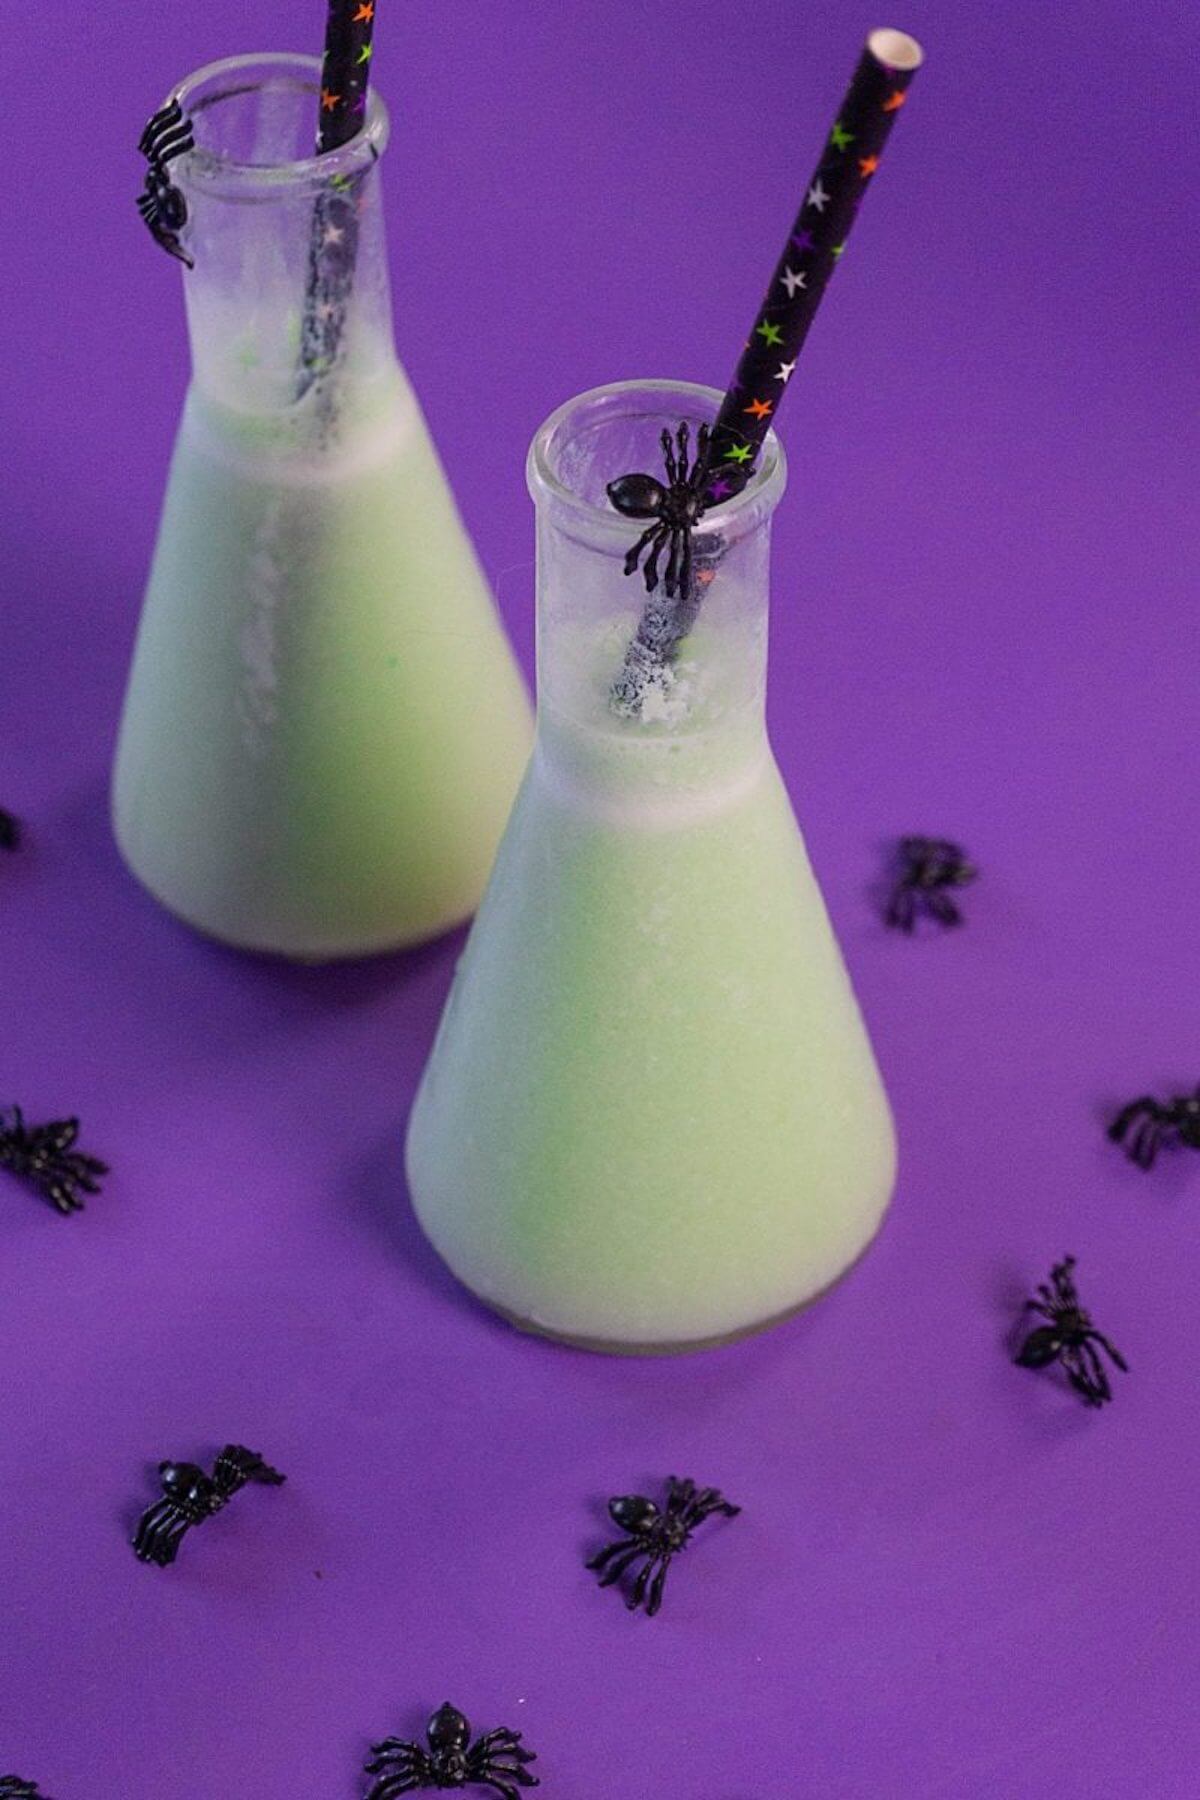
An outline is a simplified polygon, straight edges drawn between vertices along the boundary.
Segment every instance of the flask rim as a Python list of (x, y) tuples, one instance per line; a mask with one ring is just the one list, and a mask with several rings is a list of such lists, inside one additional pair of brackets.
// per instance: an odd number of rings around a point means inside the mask
[[(333, 150), (269, 163), (252, 163), (229, 155), (210, 144), (199, 142), (172, 165), (184, 187), (232, 199), (275, 198), (284, 190), (323, 190), (335, 179), (361, 175), (379, 159), (387, 145), (390, 131), (388, 108), (374, 84), (368, 90), (363, 123), (353, 137)], [(315, 136), (316, 108), (321, 89), (322, 59), (300, 52), (261, 52), (237, 55), (211, 62), (188, 74), (169, 91), (164, 106), (176, 101), (195, 126), (196, 120), (221, 103), (257, 89), (293, 87), (311, 97)]]
[[(673, 428), (685, 412), (693, 422), (714, 422), (725, 396), (705, 385), (670, 379), (643, 378), (603, 384), (576, 395), (552, 412), (534, 435), (527, 459), (527, 485), (536, 504), (552, 506), (556, 524), (580, 541), (614, 553), (628, 549), (631, 521), (608, 504), (597, 504), (577, 491), (560, 473), (561, 451), (581, 435), (586, 423), (624, 416), (660, 418), (663, 426)], [(772, 429), (766, 436), (752, 479), (740, 493), (706, 510), (695, 527), (695, 537), (740, 538), (772, 513), (786, 486), (787, 462), (782, 443)], [(660, 404), (630, 405), (635, 394), (646, 403), (658, 398)], [(612, 469), (612, 480), (627, 471)]]

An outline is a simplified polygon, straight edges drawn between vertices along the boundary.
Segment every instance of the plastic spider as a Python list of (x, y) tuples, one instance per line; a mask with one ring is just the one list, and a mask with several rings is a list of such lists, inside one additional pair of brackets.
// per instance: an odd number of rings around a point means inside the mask
[(427, 1750), (415, 1742), (389, 1737), (372, 1746), (372, 1758), (365, 1766), (366, 1773), (379, 1775), (366, 1800), (388, 1800), (417, 1789), (451, 1789), (474, 1785), (492, 1789), (508, 1800), (518, 1800), (517, 1789), (539, 1786), (538, 1778), (531, 1774), (526, 1765), (536, 1759), (535, 1753), (522, 1747), (520, 1734), (502, 1726), (483, 1735), (472, 1744), (470, 1722), (447, 1701), (432, 1716), (426, 1728)]
[(14, 1105), (9, 1112), (0, 1112), (0, 1165), (34, 1188), (64, 1215), (83, 1208), (81, 1193), (94, 1194), (100, 1191), (99, 1178), (109, 1171), (106, 1163), (73, 1149), (80, 1125), (75, 1116), (36, 1127), (27, 1126), (20, 1108)]
[[(710, 469), (710, 429), (705, 423), (698, 427), (695, 462), (689, 460), (689, 427), (685, 421), (678, 426), (674, 443), (666, 427), (661, 434), (667, 485), (645, 473), (625, 474), (607, 485), (606, 492), (613, 506), (626, 517), (653, 521), (625, 556), (625, 575), (633, 575), (644, 552), (648, 552), (644, 567), (644, 581), (647, 592), (653, 593), (658, 585), (660, 560), (663, 550), (670, 546), (663, 585), (668, 598), (689, 595), (692, 584), (692, 530), (711, 499), (709, 487), (717, 472)], [(732, 493), (735, 476), (726, 475), (725, 489)]]
[(140, 1560), (164, 1567), (175, 1561), (184, 1534), (224, 1508), (235, 1493), (249, 1482), (280, 1486), (286, 1478), (264, 1462), (260, 1455), (237, 1444), (229, 1444), (217, 1456), (211, 1478), (197, 1464), (163, 1461), (158, 1466), (164, 1497), (145, 1510), (132, 1543)]
[(37, 1784), (28, 1782), (16, 1775), (1, 1775), (0, 1780), (0, 1800), (48, 1800), (48, 1797), (42, 1796)]
[(589, 1558), (585, 1566), (599, 1573), (599, 1585), (605, 1587), (616, 1584), (627, 1570), (640, 1560), (642, 1564), (625, 1601), (631, 1611), (643, 1606), (648, 1617), (656, 1615), (661, 1605), (665, 1581), (672, 1558), (685, 1548), (694, 1530), (712, 1513), (735, 1518), (742, 1509), (726, 1500), (716, 1488), (698, 1489), (693, 1481), (669, 1476), (666, 1501), (663, 1509), (645, 1496), (617, 1496), (608, 1502), (609, 1515), (626, 1536)]
[(901, 839), (899, 846), (902, 870), (890, 898), (885, 915), (887, 925), (912, 933), (918, 914), (922, 910), (946, 926), (958, 925), (962, 919), (960, 909), (944, 889), (965, 886), (976, 880), (978, 871), (967, 859), (961, 847), (951, 841), (909, 836)]
[(137, 147), (147, 159), (148, 167), (144, 189), (136, 202), (143, 220), (159, 245), (191, 269), (194, 261), (180, 242), (179, 233), (187, 222), (188, 210), (183, 193), (172, 183), (168, 166), (171, 161), (195, 148), (192, 126), (176, 98), (150, 118)]
[(1038, 1298), (1027, 1301), (1025, 1307), (1041, 1314), (1051, 1323), (1036, 1327), (1024, 1341), (1015, 1359), (1019, 1366), (1039, 1369), (1055, 1361), (1061, 1364), (1072, 1387), (1088, 1405), (1099, 1406), (1113, 1398), (1108, 1376), (1095, 1345), (1099, 1345), (1119, 1370), (1127, 1372), (1128, 1365), (1109, 1340), (1094, 1328), (1089, 1314), (1080, 1305), (1072, 1274), (1076, 1258), (1068, 1256), (1051, 1269), (1050, 1285), (1038, 1284)]
[(1112, 1141), (1124, 1144), (1129, 1157), (1140, 1168), (1148, 1170), (1153, 1166), (1159, 1150), (1170, 1142), (1192, 1149), (1200, 1149), (1200, 1086), (1192, 1094), (1175, 1097), (1163, 1104), (1147, 1095), (1132, 1102), (1122, 1110), (1109, 1128), (1108, 1135)]
[[(5, 810), (0, 809), (0, 849), (9, 850), (14, 850), (18, 848), (20, 841), (20, 828), (18, 820)], [(2, 1789), (0, 1789), (0, 1797), (2, 1797)]]

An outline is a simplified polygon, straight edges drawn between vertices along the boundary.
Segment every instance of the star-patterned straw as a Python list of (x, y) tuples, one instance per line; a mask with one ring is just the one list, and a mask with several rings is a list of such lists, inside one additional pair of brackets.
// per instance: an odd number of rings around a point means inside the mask
[[(701, 510), (737, 495), (750, 481), (760, 449), (775, 419), (826, 286), (843, 253), (858, 208), (878, 168), (883, 148), (924, 54), (916, 40), (897, 30), (877, 29), (870, 34), (823, 151), (712, 430), (708, 464), (711, 476), (703, 492)], [(621, 716), (638, 716), (647, 686), (671, 659), (694, 624), (706, 587), (713, 579), (721, 551), (718, 544), (695, 556), (689, 592), (654, 595), (650, 572), (645, 577), (651, 595), (611, 690), (611, 705)]]
[[(334, 177), (327, 192), (321, 194), (314, 210), (308, 286), (302, 330), (300, 395), (334, 367), (340, 349), (354, 272), (358, 235), (358, 214), (354, 180), (343, 175)], [(338, 149), (356, 135), (365, 121), (371, 68), (376, 0), (330, 0), (320, 86), (316, 143), (318, 154)]]
[(726, 498), (748, 481), (764, 439), (773, 422), (826, 287), (842, 255), (859, 207), (878, 169), (882, 152), (924, 54), (914, 39), (896, 30), (878, 29), (870, 34), (813, 176), (714, 426), (711, 466), (719, 474), (708, 490), (711, 502)]

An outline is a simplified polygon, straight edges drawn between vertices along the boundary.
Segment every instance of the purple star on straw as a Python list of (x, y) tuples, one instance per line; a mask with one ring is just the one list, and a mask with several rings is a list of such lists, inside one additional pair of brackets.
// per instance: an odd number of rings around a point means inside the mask
[(815, 247), (812, 235), (808, 230), (802, 230), (791, 238), (791, 242), (799, 251), (810, 251)]

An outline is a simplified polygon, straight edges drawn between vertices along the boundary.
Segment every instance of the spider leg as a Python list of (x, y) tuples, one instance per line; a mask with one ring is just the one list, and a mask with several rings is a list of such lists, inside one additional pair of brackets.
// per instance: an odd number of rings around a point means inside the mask
[(1096, 1391), (1105, 1402), (1112, 1399), (1112, 1390), (1107, 1371), (1093, 1343), (1086, 1340), (1080, 1348), (1081, 1362), (1088, 1371), (1089, 1377)]
[(1102, 1387), (1098, 1388), (1078, 1348), (1065, 1346), (1059, 1359), (1071, 1386), (1084, 1400), (1087, 1405), (1100, 1406), (1108, 1396), (1107, 1383), (1101, 1371)]
[(1129, 1144), (1129, 1155), (1138, 1167), (1148, 1170), (1152, 1167), (1165, 1140), (1169, 1127), (1157, 1115), (1146, 1115), (1137, 1121)]
[(472, 1748), (471, 1755), (480, 1754), (494, 1760), (501, 1756), (511, 1756), (523, 1762), (536, 1761), (536, 1753), (526, 1750), (521, 1743), (521, 1735), (507, 1727), (498, 1727), (482, 1736)]
[(949, 926), (959, 925), (962, 921), (961, 910), (948, 895), (926, 889), (923, 895), (926, 910), (943, 924)]
[(661, 1564), (650, 1583), (645, 1610), (648, 1617), (654, 1617), (661, 1608), (664, 1586), (671, 1560), (671, 1552), (662, 1555)]
[(417, 1773), (410, 1771), (390, 1775), (386, 1774), (373, 1784), (365, 1800), (394, 1800), (394, 1797), (414, 1790), (425, 1785), (423, 1778)]
[(626, 1537), (615, 1541), (585, 1561), (585, 1567), (591, 1570), (600, 1570), (613, 1558), (621, 1552), (627, 1549), (640, 1547), (636, 1539)]
[(671, 535), (671, 527), (664, 523), (659, 523), (654, 530), (651, 549), (645, 565), (644, 575), (647, 591), (652, 593), (657, 586), (659, 578), (658, 570), (662, 551)]
[(679, 477), (680, 482), (684, 484), (688, 482), (690, 469), (689, 454), (690, 433), (686, 421), (681, 421), (677, 433)]
[(1105, 1351), (1117, 1367), (1124, 1372), (1128, 1372), (1128, 1365), (1123, 1357), (1103, 1334), (1093, 1331), (1091, 1336)]
[(1122, 1141), (1136, 1118), (1143, 1114), (1153, 1118), (1159, 1111), (1157, 1103), (1151, 1096), (1143, 1096), (1126, 1105), (1112, 1122), (1108, 1129), (1108, 1135), (1111, 1140), (1118, 1143)]
[(641, 1557), (650, 1557), (654, 1554), (647, 1550), (644, 1545), (635, 1544), (622, 1556), (615, 1558), (604, 1573), (600, 1576), (599, 1584), (602, 1588), (615, 1585), (632, 1565)]
[(902, 879), (896, 885), (891, 895), (885, 916), (886, 924), (910, 934), (914, 931), (916, 913), (916, 903), (914, 890), (906, 879)]
[[(670, 1559), (670, 1552), (657, 1551), (648, 1555), (645, 1565), (640, 1571), (626, 1600), (628, 1610), (636, 1610), (641, 1607), (646, 1595), (647, 1583), (652, 1571), (658, 1563), (662, 1562), (664, 1566)], [(650, 1614), (650, 1609), (647, 1605), (647, 1613)]]
[(626, 554), (624, 565), (626, 575), (632, 575), (636, 570), (643, 551), (647, 548), (660, 530), (662, 526), (658, 520), (654, 522), (643, 533)]
[(663, 448), (665, 466), (669, 484), (673, 485), (679, 480), (679, 474), (674, 447), (669, 430), (664, 427), (662, 431), (660, 440)]
[(141, 1516), (132, 1543), (137, 1555), (145, 1560), (150, 1558), (161, 1527), (170, 1519), (178, 1516), (177, 1509), (170, 1501), (163, 1499), (150, 1506)]
[(686, 532), (678, 526), (671, 526), (669, 532), (669, 554), (664, 581), (665, 592), (670, 599), (682, 591), (679, 576), (681, 556), (681, 539), (686, 539)]

